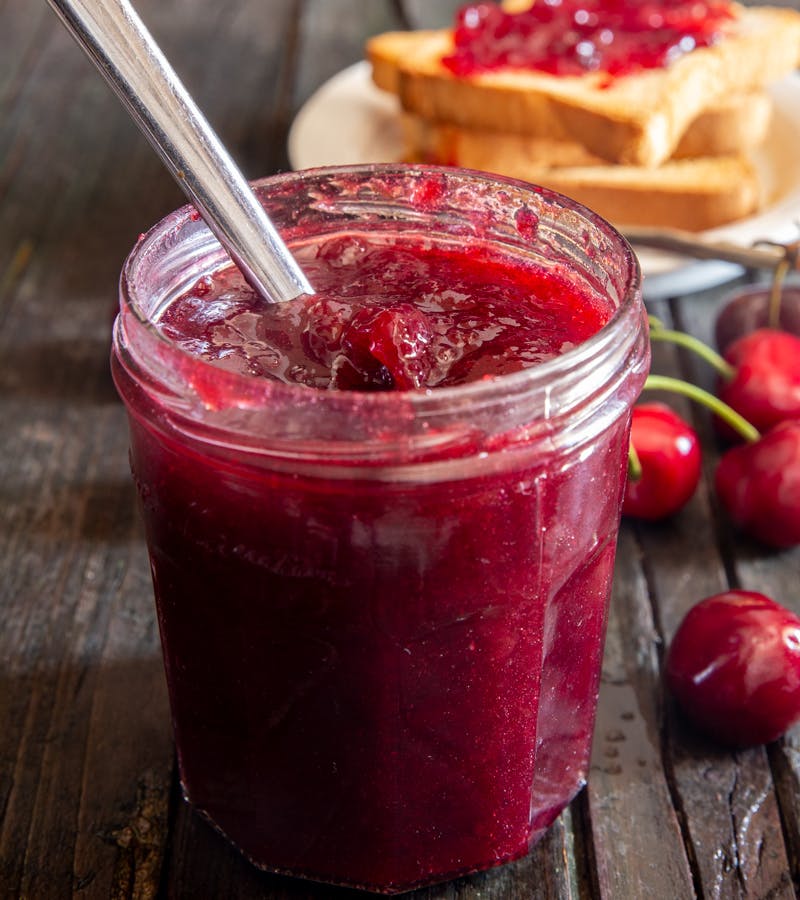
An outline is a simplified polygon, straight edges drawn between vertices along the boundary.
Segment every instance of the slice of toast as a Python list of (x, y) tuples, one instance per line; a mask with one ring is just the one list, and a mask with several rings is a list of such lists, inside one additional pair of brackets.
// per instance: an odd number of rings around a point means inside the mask
[[(417, 121), (406, 124), (415, 133), (417, 152), (409, 155), (408, 161), (454, 165), (491, 172), (535, 183), (572, 197), (619, 226), (650, 226), (702, 231), (751, 215), (760, 207), (761, 195), (756, 169), (746, 155), (710, 156), (670, 160), (655, 168), (607, 163), (591, 155), (579, 144), (511, 135), (505, 142), (496, 135), (440, 126), (426, 133), (424, 125)], [(535, 146), (535, 154), (522, 152), (527, 144)]]
[[(751, 162), (744, 156), (704, 157), (668, 161), (657, 169), (622, 165), (559, 168), (525, 172), (526, 179), (571, 197), (619, 226), (646, 226), (675, 228), (690, 231), (704, 231), (753, 214), (759, 207), (761, 199), (757, 175)], [(512, 176), (521, 177), (521, 173), (508, 172)]]
[[(406, 112), (401, 116), (406, 158), (425, 159), (445, 164), (476, 166), (476, 159), (490, 164), (498, 160), (519, 170), (525, 167), (542, 167), (593, 166), (605, 164), (604, 160), (577, 142), (505, 132), (495, 132), (430, 121)], [(751, 151), (763, 142), (768, 132), (773, 106), (771, 96), (762, 90), (731, 96), (714, 108), (704, 111), (687, 127), (673, 155), (673, 159), (733, 155)]]
[(672, 158), (687, 158), (705, 156), (728, 155), (752, 150), (763, 143), (768, 133), (774, 105), (771, 96), (763, 90), (727, 95), (711, 107), (705, 109), (688, 125), (672, 154)]
[(556, 76), (530, 70), (508, 69), (457, 78), (440, 62), (453, 48), (451, 31), (387, 32), (368, 41), (367, 50), (377, 84), (397, 94), (404, 109), (426, 119), (490, 131), (515, 133), (579, 142), (596, 155), (613, 162), (656, 167), (673, 154), (688, 126), (702, 111), (724, 101), (727, 96), (755, 90), (792, 72), (800, 62), (800, 12), (783, 7), (738, 8), (731, 32), (713, 46), (691, 51), (666, 68), (650, 69), (612, 79), (597, 73), (580, 76)]

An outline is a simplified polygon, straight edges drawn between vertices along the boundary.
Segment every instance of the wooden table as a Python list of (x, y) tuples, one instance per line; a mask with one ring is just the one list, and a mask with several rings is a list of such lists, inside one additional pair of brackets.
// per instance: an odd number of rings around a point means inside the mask
[[(0, 1), (0, 611), (0, 898), (343, 898), (356, 895), (257, 873), (180, 801), (145, 548), (128, 470), (126, 420), (108, 375), (109, 338), (121, 261), (139, 233), (183, 200), (175, 186), (107, 89), (44, 3)], [(665, 525), (623, 526), (590, 783), (527, 859), (504, 868), (418, 893), (419, 898), (674, 898), (791, 897), (800, 883), (800, 731), (771, 746), (733, 754), (717, 750), (682, 726), (662, 688), (659, 673), (665, 647), (683, 614), (696, 600), (732, 585), (762, 590), (800, 611), (800, 552), (768, 553), (732, 532), (709, 487), (717, 449), (705, 413), (676, 404), (694, 420), (707, 449), (704, 484), (686, 510)], [(340, 69), (360, 58), (365, 36), (400, 24), (397, 4), (372, 0), (140, 0), (139, 10), (250, 177), (287, 167), (284, 139), (293, 115), (313, 90)], [(723, 289), (653, 301), (652, 312), (706, 338)], [(710, 373), (686, 354), (659, 345), (654, 367), (710, 384)], [(454, 3), (408, 3), (414, 24), (443, 23)]]

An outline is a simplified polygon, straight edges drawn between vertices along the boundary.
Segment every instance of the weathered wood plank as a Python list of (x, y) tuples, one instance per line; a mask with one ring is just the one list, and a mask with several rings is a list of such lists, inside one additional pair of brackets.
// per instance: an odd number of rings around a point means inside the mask
[(15, 95), (28, 77), (30, 64), (36, 58), (36, 47), (40, 44), (43, 34), (49, 30), (50, 13), (43, 4), (29, 9), (27, 15), (4, 15), (5, 28), (3, 44), (4, 51), (0, 60), (0, 109), (6, 110), (12, 103)]
[(659, 635), (652, 617), (647, 584), (641, 568), (641, 551), (631, 527), (622, 528), (618, 546), (614, 589), (604, 661), (588, 793), (593, 851), (596, 864), (599, 896), (612, 900), (619, 897), (688, 898), (695, 896), (692, 876), (663, 764), (661, 740), (661, 697), (658, 658)]
[[(155, 897), (165, 848), (173, 752), (147, 564), (128, 470), (125, 417), (111, 387), (108, 366), (109, 333), (119, 267), (137, 232), (182, 200), (179, 193), (104, 84), (51, 15), (27, 59), (25, 79), (11, 92), (2, 135), (2, 259), (7, 262), (1, 284), (0, 373), (2, 416), (0, 560), (5, 574), (0, 595), (6, 626), (0, 636), (2, 666), (0, 804), (0, 895), (39, 897)], [(141, 4), (145, 17), (183, 52), (185, 76), (219, 97), (225, 66), (214, 53), (216, 33), (195, 34), (197, 4)]]
[[(173, 764), (163, 682), (146, 568), (126, 461), (125, 420), (113, 398), (107, 368), (107, 306), (104, 297), (89, 303), (64, 294), (57, 267), (35, 266), (21, 285), (31, 302), (17, 305), (4, 330), (0, 350), (3, 360), (36, 367), (41, 377), (6, 382), (2, 410), (4, 422), (2, 457), (3, 528), (0, 534), (0, 561), (6, 574), (0, 594), (6, 626), (0, 639), (4, 683), (0, 696), (3, 815), (0, 843), (0, 895), (7, 888), (10, 896), (72, 896), (73, 862), (85, 873), (80, 842), (94, 843), (102, 826), (125, 823), (126, 792), (132, 806), (139, 777), (155, 767), (168, 778)], [(36, 319), (46, 319), (51, 298), (62, 294), (65, 318), (54, 323), (46, 341), (26, 339)], [(110, 684), (124, 684), (115, 691), (120, 702), (103, 703)]]
[(305, 0), (301, 22), (300, 43), (292, 98), (295, 112), (315, 89), (331, 77), (346, 67), (364, 59), (364, 44), (368, 36), (400, 26), (396, 14), (387, 2), (375, 2), (366, 4), (357, 0)]
[(436, 3), (430, 3), (425, 0), (405, 0), (404, 5), (409, 19), (415, 28), (431, 28), (448, 27), (452, 22), (454, 12), (464, 4), (456, 0), (440, 0)]

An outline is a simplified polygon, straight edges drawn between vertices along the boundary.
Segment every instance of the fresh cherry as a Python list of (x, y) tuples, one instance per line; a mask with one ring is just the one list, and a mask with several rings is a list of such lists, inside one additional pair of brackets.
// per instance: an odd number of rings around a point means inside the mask
[(623, 515), (653, 521), (674, 514), (688, 502), (697, 487), (701, 472), (701, 456), (700, 443), (696, 432), (671, 408), (661, 403), (643, 403), (633, 408), (631, 440), (641, 471), (628, 479), (623, 500)]
[(800, 337), (781, 331), (764, 328), (748, 334), (729, 345), (724, 355), (725, 361), (735, 369), (731, 378), (720, 378), (718, 394), (721, 399), (738, 412), (761, 432), (782, 421), (800, 417)]
[[(715, 338), (718, 349), (723, 353), (732, 342), (756, 330), (770, 326), (771, 287), (767, 285), (753, 285), (740, 290), (722, 307), (717, 316), (715, 324)], [(784, 286), (781, 291), (776, 328), (800, 336), (800, 286)]]
[(651, 330), (651, 338), (679, 343), (699, 353), (717, 367), (726, 382), (717, 398), (696, 386), (675, 378), (650, 374), (644, 387), (674, 391), (703, 404), (716, 413), (720, 422), (747, 443), (725, 453), (718, 464), (715, 480), (718, 496), (734, 523), (744, 531), (769, 546), (783, 548), (800, 544), (800, 357), (800, 339), (783, 332), (761, 329), (730, 345), (725, 361), (691, 336), (665, 329), (657, 323)]
[(736, 747), (756, 745), (775, 740), (800, 718), (800, 618), (765, 595), (748, 591), (733, 590), (704, 599), (690, 610), (676, 632), (667, 655), (665, 672), (667, 685), (685, 714), (698, 728), (719, 742)]
[(730, 449), (720, 459), (714, 476), (718, 495), (733, 522), (746, 533), (774, 548), (785, 548), (800, 544), (800, 419), (779, 423), (757, 440)]

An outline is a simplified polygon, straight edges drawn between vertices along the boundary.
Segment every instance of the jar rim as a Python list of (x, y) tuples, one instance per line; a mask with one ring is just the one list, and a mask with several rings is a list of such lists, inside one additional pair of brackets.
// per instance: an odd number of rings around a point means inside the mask
[[(309, 399), (309, 392), (313, 392), (315, 402), (327, 405), (349, 404), (355, 409), (384, 409), (398, 405), (398, 397), (418, 413), (433, 405), (491, 402), (499, 394), (513, 394), (545, 384), (575, 368), (580, 368), (603, 353), (619, 339), (618, 333), (641, 294), (641, 273), (638, 260), (626, 239), (614, 226), (583, 205), (554, 191), (515, 179), (462, 168), (395, 163), (337, 166), (277, 174), (252, 181), (253, 187), (269, 196), (269, 189), (297, 183), (305, 178), (355, 178), (366, 175), (427, 177), (443, 175), (521, 191), (578, 214), (587, 223), (614, 240), (623, 256), (623, 267), (627, 274), (627, 281), (620, 291), (619, 304), (607, 321), (595, 334), (559, 355), (529, 368), (457, 385), (416, 390), (380, 392), (333, 391), (259, 378), (223, 369), (212, 362), (193, 355), (168, 339), (144, 313), (142, 298), (138, 298), (137, 275), (156, 245), (170, 234), (178, 236), (182, 228), (199, 217), (193, 206), (187, 204), (168, 214), (144, 233), (126, 258), (120, 278), (120, 310), (133, 319), (137, 328), (154, 340), (161, 353), (180, 363), (183, 373), (204, 373), (227, 384), (226, 395), (246, 397), (248, 406), (272, 402), (279, 398), (284, 402)], [(121, 339), (119, 321), (114, 340), (117, 350)]]

